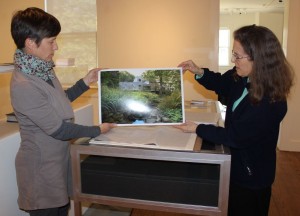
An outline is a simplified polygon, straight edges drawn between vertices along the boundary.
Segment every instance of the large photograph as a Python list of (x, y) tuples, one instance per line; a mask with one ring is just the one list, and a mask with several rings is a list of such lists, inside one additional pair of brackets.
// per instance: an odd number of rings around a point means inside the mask
[(99, 98), (99, 119), (100, 123), (106, 122), (115, 123), (121, 126), (156, 125), (163, 125), (180, 124), (185, 121), (184, 108), (182, 69), (180, 68), (142, 68), (138, 69), (109, 69), (99, 71), (99, 80), (98, 84)]

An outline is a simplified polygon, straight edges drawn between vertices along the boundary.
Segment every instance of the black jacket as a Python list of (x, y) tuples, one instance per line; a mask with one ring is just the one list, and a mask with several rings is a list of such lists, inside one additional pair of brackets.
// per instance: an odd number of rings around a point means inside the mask
[(214, 91), (220, 96), (226, 99), (227, 106), (225, 122), (225, 128), (200, 124), (196, 131), (197, 135), (209, 141), (230, 147), (231, 153), (231, 182), (248, 188), (257, 189), (271, 186), (274, 181), (276, 164), (276, 149), (280, 125), (280, 123), (284, 117), (287, 111), (287, 101), (277, 102), (270, 102), (267, 98), (263, 98), (262, 101), (255, 105), (250, 103), (248, 95), (247, 94), (233, 112), (232, 109), (233, 103), (241, 96), (246, 84), (246, 78), (237, 77), (237, 79), (234, 79), (235, 67), (222, 75), (205, 69), (203, 77), (196, 80), (206, 88)]

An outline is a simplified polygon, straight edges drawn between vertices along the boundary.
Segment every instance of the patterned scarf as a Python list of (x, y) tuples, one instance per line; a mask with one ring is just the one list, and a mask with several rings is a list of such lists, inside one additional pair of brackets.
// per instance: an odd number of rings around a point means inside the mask
[(46, 61), (31, 55), (24, 53), (21, 49), (17, 49), (14, 55), (14, 59), (15, 69), (23, 73), (35, 76), (45, 81), (52, 80), (56, 78), (53, 71), (53, 67), (55, 66), (53, 61)]

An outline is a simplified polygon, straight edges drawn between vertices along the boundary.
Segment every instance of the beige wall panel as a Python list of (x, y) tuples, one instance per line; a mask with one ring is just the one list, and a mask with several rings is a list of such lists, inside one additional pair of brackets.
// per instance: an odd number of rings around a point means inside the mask
[(1, 101), (0, 110), (0, 119), (5, 118), (7, 113), (12, 112), (11, 102), (10, 97), (10, 85), (11, 73), (0, 73), (0, 103)]
[(277, 37), (281, 44), (282, 44), (283, 38), (283, 30), (284, 18), (284, 14), (282, 13), (260, 13), (259, 18), (259, 25), (265, 26), (272, 30)]
[(288, 101), (288, 112), (282, 124), (281, 131), (281, 135), (278, 146), (280, 150), (295, 151), (300, 151), (300, 132), (299, 128), (300, 120), (300, 90), (299, 86), (300, 68), (300, 63), (299, 59), (300, 53), (300, 45), (299, 41), (300, 35), (300, 13), (299, 15), (300, 7), (300, 0), (289, 0), (288, 24), (287, 31), (287, 56), (288, 60), (291, 64), (296, 74), (295, 86), (292, 90), (292, 94)]
[[(112, 0), (97, 0), (98, 16), (98, 35), (97, 37), (99, 49), (98, 63), (100, 67), (113, 68), (135, 68), (158, 67), (176, 67), (180, 62), (190, 59), (194, 60), (197, 64), (217, 70), (218, 56), (218, 39), (219, 17), (219, 0)], [(185, 99), (211, 98), (215, 98), (215, 94), (200, 87), (194, 80), (192, 74), (185, 74), (184, 79)]]
[(15, 50), (15, 46), (13, 40), (11, 36), (10, 29), (11, 19), (14, 12), (18, 10), (24, 9), (28, 7), (38, 7), (44, 9), (44, 0), (1, 0), (0, 3), (0, 11), (1, 17), (0, 22), (1, 30), (0, 51), (0, 63), (7, 62), (12, 62), (13, 60), (13, 55)]
[[(4, 63), (13, 62), (13, 55), (15, 51), (15, 45), (11, 36), (10, 29), (11, 19), (14, 12), (18, 10), (24, 9), (28, 7), (35, 7), (44, 8), (44, 0), (0, 0), (0, 12), (1, 16), (0, 23), (1, 28), (0, 53), (0, 63)], [(10, 100), (10, 95), (9, 91), (11, 74), (7, 73), (0, 74), (0, 90), (1, 94), (0, 99), (1, 104), (0, 113), (0, 119), (5, 118), (5, 114), (12, 111)]]

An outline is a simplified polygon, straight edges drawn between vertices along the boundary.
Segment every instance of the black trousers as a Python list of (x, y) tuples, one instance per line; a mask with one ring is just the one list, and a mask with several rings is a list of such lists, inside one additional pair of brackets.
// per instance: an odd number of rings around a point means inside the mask
[(271, 195), (271, 187), (256, 190), (252, 189), (250, 189), (231, 184), (230, 187), (229, 195), (228, 212), (228, 216), (268, 216), (269, 207)]
[(28, 212), (30, 216), (68, 216), (68, 212), (70, 207), (70, 204), (67, 204), (67, 205), (60, 207), (55, 208), (41, 209), (26, 211)]

